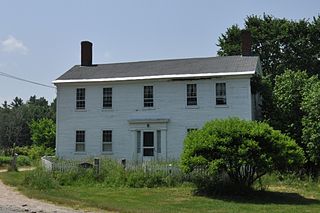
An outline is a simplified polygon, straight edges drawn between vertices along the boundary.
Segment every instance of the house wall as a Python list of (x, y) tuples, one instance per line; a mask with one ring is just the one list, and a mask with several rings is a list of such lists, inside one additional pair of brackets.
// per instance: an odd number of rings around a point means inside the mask
[[(137, 154), (137, 130), (145, 131), (150, 130), (161, 130), (161, 153), (157, 154), (156, 158), (161, 159), (178, 159), (182, 151), (184, 138), (188, 128), (201, 128), (205, 122), (216, 118), (237, 117), (250, 120), (252, 119), (252, 106), (250, 86), (250, 76), (245, 77), (239, 78), (222, 78), (198, 80), (184, 80), (174, 81), (170, 80), (152, 81), (137, 81), (94, 83), (70, 84), (57, 84), (57, 148), (56, 153), (59, 157), (68, 158), (92, 157), (103, 155), (108, 155), (118, 159), (124, 158), (130, 160), (141, 160), (141, 155)], [(215, 106), (215, 83), (226, 82), (227, 106)], [(186, 101), (186, 88), (188, 83), (197, 83), (197, 89), (198, 105), (195, 107), (188, 107)], [(144, 109), (143, 104), (143, 86), (153, 85), (154, 89), (154, 109)], [(113, 153), (102, 153), (102, 130), (107, 129), (112, 130), (113, 144)], [(76, 130), (86, 130), (86, 149), (85, 153), (75, 153), (75, 134)], [(104, 87), (113, 87), (113, 105), (112, 109), (102, 109), (102, 92)], [(86, 88), (86, 109), (82, 111), (75, 110), (76, 88)], [(131, 116), (168, 118), (169, 122), (129, 123), (128, 121)]]

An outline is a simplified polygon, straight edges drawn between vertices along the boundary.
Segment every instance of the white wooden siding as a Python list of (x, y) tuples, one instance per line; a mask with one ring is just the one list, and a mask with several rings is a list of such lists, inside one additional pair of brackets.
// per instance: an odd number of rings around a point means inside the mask
[[(140, 128), (153, 129), (161, 128), (162, 152), (158, 156), (159, 159), (176, 159), (180, 156), (183, 146), (183, 141), (188, 128), (201, 128), (206, 121), (217, 118), (236, 117), (252, 120), (252, 107), (249, 76), (241, 78), (225, 78), (201, 80), (173, 81), (166, 80), (156, 81), (152, 80), (144, 81), (131, 81), (114, 83), (110, 82), (103, 83), (61, 84), (57, 84), (57, 155), (64, 158), (93, 157), (102, 155), (102, 129), (108, 129), (112, 130), (112, 146), (113, 150), (111, 156), (118, 159), (124, 158), (129, 160), (137, 158), (136, 149), (136, 135), (134, 129), (134, 125), (128, 123), (128, 118), (133, 115), (139, 115), (146, 116), (150, 114), (160, 114), (169, 118), (169, 122), (164, 124), (151, 123), (148, 128), (146, 125)], [(227, 106), (215, 106), (215, 84), (218, 82), (225, 82), (227, 88), (226, 92), (227, 96)], [(198, 103), (196, 107), (188, 107), (186, 103), (186, 85), (189, 83), (196, 83)], [(143, 106), (143, 85), (154, 85), (154, 107), (146, 110)], [(75, 132), (80, 129), (86, 131), (85, 151), (85, 155), (75, 153)], [(75, 108), (76, 88), (86, 88), (86, 109), (78, 112)], [(103, 91), (104, 87), (113, 87), (112, 102), (112, 109), (102, 109)]]

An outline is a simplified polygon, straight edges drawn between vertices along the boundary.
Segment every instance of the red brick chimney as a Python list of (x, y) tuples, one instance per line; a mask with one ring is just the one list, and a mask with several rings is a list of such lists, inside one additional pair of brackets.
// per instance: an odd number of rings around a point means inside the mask
[(241, 33), (241, 50), (242, 56), (251, 56), (252, 54), (251, 47), (252, 49), (252, 41), (251, 34), (249, 30), (242, 30)]
[(81, 66), (92, 66), (92, 43), (88, 41), (82, 41), (81, 44)]

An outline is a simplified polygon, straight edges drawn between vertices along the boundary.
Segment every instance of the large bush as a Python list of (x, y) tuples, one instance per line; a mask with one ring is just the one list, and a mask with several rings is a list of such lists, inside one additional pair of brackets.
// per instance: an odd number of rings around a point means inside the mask
[(250, 187), (255, 181), (266, 173), (274, 171), (287, 172), (299, 167), (304, 161), (304, 155), (302, 149), (289, 137), (271, 128), (268, 124), (254, 121), (247, 121), (236, 118), (231, 118), (223, 120), (218, 119), (206, 123), (202, 129), (189, 133), (184, 142), (184, 147), (181, 162), (183, 171), (190, 174), (198, 173), (207, 179), (201, 181), (197, 181), (199, 187), (205, 186), (209, 187), (214, 186), (223, 177), (228, 179), (232, 185), (243, 187)]
[(302, 110), (306, 113), (302, 120), (303, 129), (303, 133), (302, 140), (306, 148), (306, 156), (309, 162), (309, 170), (311, 170), (311, 174), (315, 176), (319, 175), (320, 165), (320, 80), (316, 83), (310, 85), (309, 89), (305, 91), (303, 98), (302, 105)]

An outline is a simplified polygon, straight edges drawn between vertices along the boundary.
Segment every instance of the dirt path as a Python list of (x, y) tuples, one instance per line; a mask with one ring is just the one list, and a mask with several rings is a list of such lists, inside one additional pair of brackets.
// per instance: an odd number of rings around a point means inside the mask
[(47, 213), (54, 213), (52, 212), (61, 213), (76, 213), (83, 212), (85, 211), (80, 211), (74, 210), (70, 208), (59, 206), (42, 201), (33, 199), (31, 199), (23, 195), (14, 188), (6, 185), (0, 180), (0, 212), (6, 212), (10, 213), (17, 212), (32, 212), (36, 213), (40, 212)]

